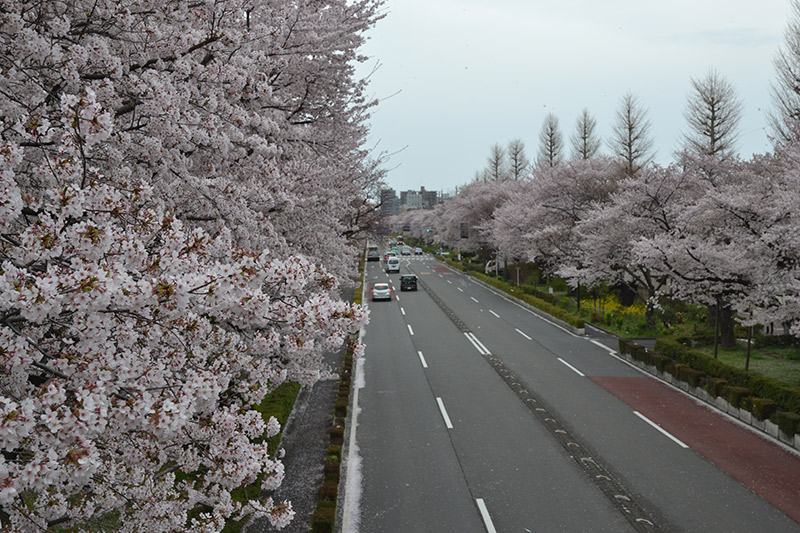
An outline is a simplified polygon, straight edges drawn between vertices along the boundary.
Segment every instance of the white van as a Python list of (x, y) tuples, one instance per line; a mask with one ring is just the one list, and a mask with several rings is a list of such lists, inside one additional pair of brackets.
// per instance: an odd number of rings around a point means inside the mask
[(395, 272), (400, 273), (400, 260), (396, 257), (391, 256), (386, 259), (386, 272), (389, 273)]

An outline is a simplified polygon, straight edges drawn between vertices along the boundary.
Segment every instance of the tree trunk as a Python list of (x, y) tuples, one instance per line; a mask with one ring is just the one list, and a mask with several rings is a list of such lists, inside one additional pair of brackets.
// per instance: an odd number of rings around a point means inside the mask
[(709, 306), (708, 309), (706, 324), (710, 329), (715, 329), (718, 310), (719, 308), (719, 336), (720, 334), (719, 344), (724, 348), (732, 348), (736, 345), (734, 333), (734, 314), (729, 304), (722, 303), (720, 307), (714, 306)]
[(736, 346), (734, 331), (734, 326), (735, 324), (733, 311), (729, 304), (722, 304), (720, 311), (720, 345), (724, 348), (732, 348)]

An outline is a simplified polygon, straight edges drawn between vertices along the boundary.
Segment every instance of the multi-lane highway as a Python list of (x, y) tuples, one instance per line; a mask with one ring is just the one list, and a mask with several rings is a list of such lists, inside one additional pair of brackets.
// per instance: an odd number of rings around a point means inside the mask
[(769, 442), (613, 357), (616, 346), (607, 340), (570, 333), (429, 257), (402, 257), (401, 273), (415, 273), (421, 282), (418, 292), (399, 292), (399, 274), (385, 274), (380, 263), (367, 263), (366, 289), (376, 282), (389, 280), (397, 290), (392, 301), (367, 302), (371, 315), (364, 337), (367, 349), (359, 365), (356, 423), (353, 427), (343, 530), (366, 532), (726, 531), (800, 532), (800, 458), (789, 450)]

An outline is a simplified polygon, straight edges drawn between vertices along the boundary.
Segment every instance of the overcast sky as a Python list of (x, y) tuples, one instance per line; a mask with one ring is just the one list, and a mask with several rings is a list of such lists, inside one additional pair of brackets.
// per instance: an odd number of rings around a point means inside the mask
[(791, 8), (787, 0), (386, 0), (386, 15), (370, 33), (367, 45), (360, 51), (371, 58), (358, 69), (361, 77), (378, 67), (371, 76), (370, 94), (382, 101), (372, 114), (370, 143), (376, 150), (393, 154), (387, 164), (389, 185), (398, 191), (418, 188), (447, 191), (470, 181), (484, 168), (492, 145), (518, 138), (524, 141), (528, 157), (533, 160), (538, 150), (538, 135), (547, 112), (555, 113), (567, 145), (579, 113), (585, 106), (597, 120), (601, 138), (608, 139), (621, 96), (630, 90), (648, 110), (659, 163), (669, 163), (685, 128), (683, 112), (692, 77), (701, 78), (713, 67), (732, 83), (744, 105), (738, 148), (743, 158), (769, 151), (765, 114), (770, 107), (769, 87), (774, 77), (773, 63)]

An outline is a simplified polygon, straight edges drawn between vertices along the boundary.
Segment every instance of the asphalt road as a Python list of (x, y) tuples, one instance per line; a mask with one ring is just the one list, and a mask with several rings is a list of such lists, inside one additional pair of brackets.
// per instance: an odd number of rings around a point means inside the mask
[[(415, 272), (422, 283), (418, 292), (398, 292), (392, 302), (368, 302), (372, 315), (364, 338), (367, 348), (361, 364), (364, 386), (359, 391), (355, 440), (360, 459), (361, 490), (353, 493), (343, 528), (350, 532), (727, 531), (800, 532), (800, 458), (741, 427), (613, 357), (615, 346), (601, 339), (575, 336), (429, 257), (402, 258), (401, 273)], [(399, 291), (399, 274), (387, 275), (375, 262), (367, 264), (365, 279), (368, 284), (389, 279)]]

